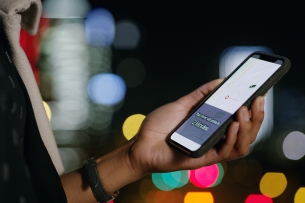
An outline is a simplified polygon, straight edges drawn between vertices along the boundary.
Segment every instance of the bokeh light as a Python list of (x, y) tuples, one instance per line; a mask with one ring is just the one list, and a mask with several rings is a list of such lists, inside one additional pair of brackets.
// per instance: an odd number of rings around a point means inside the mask
[(114, 40), (113, 44), (114, 48), (119, 49), (135, 49), (137, 48), (140, 41), (141, 35), (140, 31), (136, 23), (130, 20), (123, 20), (116, 23), (116, 31)]
[(243, 159), (237, 163), (237, 164), (235, 168), (234, 174), (236, 181), (245, 186), (250, 186), (256, 184), (261, 179), (262, 175), (262, 168), (259, 162), (255, 160)]
[(217, 163), (217, 167), (218, 167), (219, 174), (217, 178), (217, 181), (210, 187), (214, 187), (218, 185), (222, 182), (224, 175), (225, 171), (224, 173), (224, 168), (222, 164), (221, 163)]
[(166, 173), (162, 173), (162, 177), (165, 183), (171, 187), (175, 188), (179, 188), (183, 186), (188, 183), (189, 178), (188, 175), (188, 171), (184, 170), (185, 171), (178, 171)]
[(150, 203), (154, 203), (154, 197), (157, 191), (149, 191), (149, 192), (146, 197), (145, 200), (145, 202)]
[(258, 194), (252, 194), (248, 196), (245, 202), (246, 203), (273, 203), (273, 202), (272, 198), (268, 197), (264, 195)]
[(226, 182), (232, 184), (237, 182), (236, 178), (235, 177), (235, 167), (237, 163), (236, 161), (230, 161), (226, 162), (226, 168), (223, 169), (227, 169), (225, 171), (225, 175), (223, 179)]
[(45, 109), (47, 116), (50, 122), (52, 115), (52, 113), (49, 105), (44, 101), (43, 100), (43, 105)]
[(169, 192), (161, 191), (156, 191), (155, 195), (154, 196), (154, 203), (174, 203), (181, 202), (183, 198), (181, 192), (179, 191), (167, 191)]
[(87, 43), (92, 46), (110, 46), (113, 42), (115, 34), (115, 21), (111, 13), (107, 10), (103, 8), (96, 8), (89, 12), (86, 17), (85, 26), (85, 31), (86, 35)]
[(141, 61), (137, 59), (133, 58), (129, 58), (124, 60), (118, 65), (117, 71), (116, 71), (118, 75), (119, 75), (123, 78), (125, 82), (128, 87), (136, 87), (142, 83), (145, 77), (146, 73), (145, 67)]
[(260, 190), (263, 195), (264, 193), (264, 195), (272, 198), (277, 197), (283, 193), (287, 186), (287, 180), (284, 174), (282, 173), (267, 172), (262, 178), (260, 182)]
[(214, 199), (212, 193), (210, 192), (189, 192), (185, 195), (184, 202), (185, 203), (214, 203)]
[(297, 131), (293, 131), (286, 136), (283, 142), (283, 152), (285, 156), (289, 159), (294, 160), (298, 160), (302, 158), (305, 154), (305, 135), (301, 132)]
[(43, 7), (44, 13), (47, 18), (58, 18), (56, 19), (65, 18), (83, 18), (90, 9), (90, 5), (88, 1), (84, 0), (44, 0), (43, 3)]
[(304, 203), (305, 201), (305, 187), (300, 187), (302, 188), (299, 188), (295, 195), (294, 199), (294, 203)]
[(152, 176), (152, 180), (155, 186), (159, 189), (165, 191), (169, 191), (175, 189), (175, 188), (179, 188), (183, 186), (188, 183), (188, 171), (174, 171), (176, 172), (160, 173), (153, 173)]
[(86, 127), (89, 114), (89, 107), (87, 93), (87, 87), (89, 76), (87, 47), (85, 41), (84, 28), (82, 24), (83, 21), (78, 19), (74, 19), (73, 22), (60, 20), (48, 31), (41, 45), (41, 49), (44, 63), (42, 74), (42, 78), (51, 78), (46, 88), (49, 93), (47, 98), (53, 100), (53, 101), (48, 102), (52, 111), (52, 117), (51, 124), (53, 130), (76, 130), (83, 129)]
[(174, 188), (178, 187), (180, 178), (181, 178), (181, 176), (180, 172), (170, 172), (168, 173), (164, 173), (160, 174), (162, 175), (162, 178), (166, 184), (170, 187)]
[[(104, 105), (93, 103), (95, 102), (90, 102), (90, 110), (89, 114), (88, 123), (89, 129), (86, 131), (91, 135), (101, 136), (100, 137), (102, 140), (108, 137), (109, 133), (100, 133), (102, 132), (106, 132), (110, 126), (113, 116), (114, 111), (118, 110), (121, 106), (114, 108), (111, 106)], [(88, 46), (88, 52), (89, 60), (88, 67), (90, 70), (90, 75), (92, 76), (103, 73), (108, 73), (112, 72), (111, 68), (112, 58), (112, 51), (110, 47), (96, 47)]]
[(112, 49), (109, 47), (96, 47), (88, 46), (89, 65), (91, 74), (94, 75), (101, 73), (108, 73), (112, 72), (111, 68), (112, 58), (113, 60), (112, 53)]
[(247, 56), (256, 51), (261, 51), (269, 53), (273, 53), (271, 49), (265, 46), (234, 46), (232, 47), (227, 48), (222, 52), (220, 60), (220, 68), (219, 66), (220, 72), (219, 71), (220, 75), (221, 78), (225, 77), (231, 73)]
[(90, 140), (88, 135), (83, 131), (78, 131), (60, 130), (61, 131), (57, 130), (53, 132), (56, 140), (57, 145), (61, 147), (64, 146), (71, 146), (79, 148), (83, 147), (90, 146), (92, 145), (91, 140)]
[(79, 148), (59, 148), (59, 152), (63, 162), (64, 167), (66, 172), (69, 172), (78, 168), (82, 165), (82, 161), (89, 155), (83, 149)]
[(219, 166), (220, 165), (222, 164), (213, 164), (214, 165), (206, 166), (202, 167), (198, 169), (192, 170), (189, 171), (189, 175), (191, 183), (195, 186), (201, 188), (212, 187), (218, 185), (221, 181), (223, 177), (223, 169), (221, 165), (221, 170)]
[[(256, 51), (261, 51), (269, 53), (272, 53), (272, 50), (267, 47), (263, 46), (235, 46), (227, 48), (223, 51), (220, 58), (219, 71), (219, 76), (222, 78), (228, 76), (246, 57), (252, 53)], [(265, 104), (264, 119), (258, 134), (257, 135), (256, 139), (252, 145), (251, 149), (253, 149), (253, 146), (257, 143), (266, 139), (271, 135), (271, 132), (273, 128), (273, 88), (272, 88), (270, 89), (269, 89), (268, 93), (265, 97)]]
[(98, 104), (107, 105), (115, 105), (122, 101), (124, 99), (126, 90), (126, 86), (122, 78), (117, 75), (109, 73), (105, 73), (103, 74), (98, 74), (92, 77), (89, 82), (88, 85), (88, 94), (92, 101)]
[(87, 102), (83, 101), (53, 101), (48, 103), (50, 106), (52, 113), (52, 118), (51, 123), (53, 131), (54, 130), (68, 130), (81, 129), (87, 126), (86, 125), (86, 124), (89, 112), (88, 109), (89, 106)]
[(180, 191), (151, 191), (147, 194), (146, 201), (146, 202), (151, 203), (172, 203), (183, 202), (183, 197)]
[(176, 187), (172, 187), (166, 184), (164, 180), (163, 181), (162, 173), (153, 173), (152, 176), (152, 180), (155, 186), (159, 189), (165, 191), (169, 191), (174, 189)]
[(139, 187), (141, 197), (145, 200), (146, 200), (148, 193), (154, 189), (155, 189), (155, 185), (153, 183), (151, 179), (146, 179), (148, 178), (144, 179), (141, 181), (140, 188)]
[(142, 123), (145, 118), (145, 116), (141, 114), (136, 114), (131, 116), (130, 116), (124, 121), (122, 130), (123, 130), (124, 137), (128, 140), (135, 136), (139, 129)]
[(100, 131), (107, 129), (110, 126), (113, 116), (114, 109), (110, 106), (106, 106), (100, 105), (93, 103), (91, 103), (90, 106), (90, 114), (88, 120), (89, 124), (88, 125), (93, 131), (90, 131), (90, 134), (94, 135), (94, 129), (97, 132), (96, 135), (100, 135)]

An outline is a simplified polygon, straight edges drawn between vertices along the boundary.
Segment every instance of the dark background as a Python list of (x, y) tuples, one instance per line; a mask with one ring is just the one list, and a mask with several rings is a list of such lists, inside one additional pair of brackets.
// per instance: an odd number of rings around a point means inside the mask
[[(263, 45), (272, 49), (275, 54), (286, 56), (291, 60), (292, 66), (290, 72), (274, 87), (275, 111), (275, 118), (277, 114), (276, 110), (281, 110), (286, 107), (277, 107), (276, 99), (282, 89), (296, 87), (304, 92), (304, 39), (305, 33), (303, 29), (305, 18), (302, 4), (297, 4), (292, 2), (274, 1), (248, 1), (240, 2), (182, 1), (90, 1), (93, 8), (100, 7), (108, 9), (113, 15), (116, 21), (127, 19), (135, 21), (139, 26), (142, 32), (142, 39), (140, 47), (131, 51), (113, 50), (113, 67), (117, 67), (118, 63), (124, 58), (133, 57), (140, 59), (145, 65), (147, 73), (143, 84), (136, 88), (128, 88), (123, 108), (115, 114), (114, 120), (118, 121), (118, 128), (126, 117), (132, 114), (141, 113), (146, 115), (151, 111), (159, 106), (172, 101), (189, 92), (208, 81), (218, 77), (219, 58), (222, 51), (231, 46), (258, 46)], [(262, 150), (253, 151), (248, 157), (259, 161), (262, 165), (263, 174), (268, 171), (285, 173), (288, 183), (287, 188), (283, 194), (277, 198), (273, 199), (274, 202), (293, 202), (293, 198), (297, 189), (305, 184), (304, 173), (304, 158), (298, 161), (281, 160), (271, 153), (275, 146), (273, 139), (280, 132), (286, 130), (305, 130), (302, 123), (296, 125), (289, 121), (284, 124), (279, 121), (275, 120), (274, 132), (270, 139), (264, 143)], [(243, 202), (249, 193), (260, 193), (258, 184), (250, 187), (241, 186), (240, 184), (224, 181), (218, 187), (210, 189), (204, 189), (204, 191), (212, 191), (216, 202)], [(144, 202), (138, 194), (141, 180), (122, 189), (121, 194), (115, 202)], [(189, 185), (181, 189), (182, 195), (188, 191), (203, 191)], [(227, 164), (232, 166), (238, 162), (234, 161)], [(275, 163), (269, 160), (280, 160)]]
[[(140, 46), (135, 50), (126, 51), (113, 49), (113, 71), (122, 60), (128, 57), (139, 58), (146, 67), (146, 76), (143, 84), (135, 88), (128, 88), (122, 109), (115, 113), (112, 128), (120, 129), (125, 118), (133, 114), (140, 113), (146, 115), (157, 107), (174, 100), (193, 90), (199, 86), (218, 77), (219, 58), (222, 51), (230, 46), (258, 46), (263, 45), (269, 47), (276, 54), (285, 56), (291, 60), (292, 66), (290, 72), (274, 87), (274, 97), (275, 107), (274, 111), (275, 125), (271, 138), (262, 144), (261, 150), (255, 150), (246, 158), (258, 160), (261, 164), (263, 174), (269, 171), (285, 173), (288, 182), (288, 186), (282, 195), (272, 200), (276, 203), (282, 203), (292, 202), (296, 191), (300, 187), (305, 185), (304, 166), (304, 158), (298, 161), (292, 161), (281, 159), (274, 154), (276, 137), (282, 132), (296, 130), (305, 132), (302, 114), (298, 117), (282, 120), (275, 117), (283, 115), (279, 112), (290, 108), (294, 98), (287, 98), (285, 105), (277, 101), (282, 89), (296, 88), (304, 94), (304, 44), (305, 31), (304, 33), (305, 18), (303, 4), (290, 1), (245, 1), (241, 2), (223, 1), (158, 1), (104, 1), (90, 0), (92, 8), (101, 7), (108, 9), (113, 15), (116, 21), (130, 19), (137, 23), (141, 30), (142, 37)], [(259, 183), (248, 187), (243, 186), (233, 181), (224, 181), (218, 187), (202, 190), (214, 193), (215, 202), (244, 202), (248, 194), (260, 194)], [(121, 194), (115, 202), (144, 202), (139, 193), (141, 180), (121, 189)], [(203, 191), (189, 184), (179, 190), (183, 195), (188, 191)], [(238, 161), (228, 162), (228, 166), (234, 166)]]
[[(218, 77), (218, 65), (221, 52), (231, 46), (256, 46), (263, 45), (272, 49), (274, 53), (288, 57), (292, 63), (292, 69), (277, 86), (294, 87), (303, 87), (302, 60), (304, 52), (304, 39), (305, 33), (303, 28), (305, 17), (301, 4), (294, 4), (290, 2), (261, 2), (257, 1), (233, 3), (229, 2), (197, 2), (187, 1), (165, 2), (119, 1), (90, 1), (93, 8), (98, 7), (104, 7), (112, 13), (116, 21), (130, 19), (136, 22), (142, 29), (142, 40), (141, 45), (138, 49), (131, 51), (114, 50), (113, 68), (117, 66), (120, 61), (128, 56), (138, 58), (146, 65), (147, 71), (146, 79), (141, 87), (128, 90), (125, 106), (129, 104), (129, 98), (138, 98), (132, 101), (134, 107), (146, 113), (167, 102), (174, 100), (206, 82)], [(141, 97), (136, 95), (148, 92), (147, 96)], [(131, 111), (136, 111), (132, 108), (127, 108)]]

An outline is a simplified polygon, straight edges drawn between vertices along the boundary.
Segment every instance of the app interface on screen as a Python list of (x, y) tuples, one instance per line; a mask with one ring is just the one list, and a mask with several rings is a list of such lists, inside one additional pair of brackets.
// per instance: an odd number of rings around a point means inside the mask
[(187, 121), (176, 130), (175, 135), (181, 135), (186, 138), (187, 138), (200, 145), (204, 143), (223, 123), (243, 105), (250, 96), (254, 94), (259, 87), (281, 66), (279, 64), (273, 63), (255, 58), (252, 57), (243, 64), (241, 68), (217, 90), (206, 102), (191, 115)]

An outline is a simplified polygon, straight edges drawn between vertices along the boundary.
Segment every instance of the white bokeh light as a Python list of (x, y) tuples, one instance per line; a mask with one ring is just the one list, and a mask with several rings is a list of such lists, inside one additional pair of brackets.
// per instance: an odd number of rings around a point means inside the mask
[(283, 152), (285, 156), (289, 159), (294, 160), (298, 160), (302, 158), (305, 154), (305, 135), (301, 132), (297, 131), (293, 131), (286, 136), (283, 142)]
[(90, 9), (90, 4), (85, 0), (47, 0), (43, 1), (43, 7), (44, 13), (47, 18), (84, 18), (86, 14)]

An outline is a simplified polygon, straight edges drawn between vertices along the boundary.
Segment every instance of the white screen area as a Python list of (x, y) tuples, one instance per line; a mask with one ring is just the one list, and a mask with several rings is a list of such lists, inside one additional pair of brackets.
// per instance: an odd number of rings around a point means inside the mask
[(262, 85), (280, 66), (279, 64), (273, 63), (258, 59), (254, 58), (249, 58), (242, 66), (242, 67), (233, 74), (232, 77), (227, 80), (206, 102), (208, 104), (232, 114), (234, 114), (258, 88), (262, 86)]

